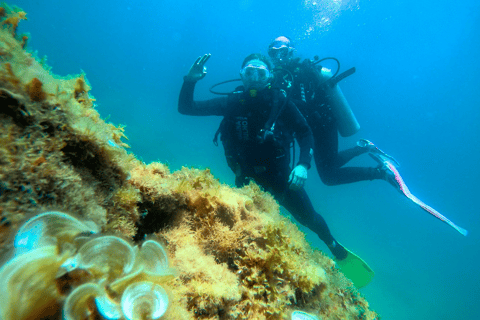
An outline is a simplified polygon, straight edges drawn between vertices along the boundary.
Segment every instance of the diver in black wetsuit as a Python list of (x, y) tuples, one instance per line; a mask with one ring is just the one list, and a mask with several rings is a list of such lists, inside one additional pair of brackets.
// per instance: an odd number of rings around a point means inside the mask
[[(228, 96), (204, 101), (193, 101), (195, 83), (204, 77), (206, 73), (204, 65), (211, 55), (205, 55), (197, 59), (186, 76), (180, 94), (178, 108), (179, 112), (186, 115), (206, 116), (213, 115), (225, 117), (221, 125), (221, 138), (228, 164), (236, 176), (236, 184), (239, 188), (253, 180), (275, 196), (278, 202), (288, 210), (298, 221), (312, 230), (325, 242), (337, 260), (346, 258), (348, 251), (333, 238), (325, 221), (314, 209), (303, 187), (310, 166), (313, 143), (312, 134), (304, 118), (293, 103), (287, 100), (284, 92), (271, 86), (273, 67), (268, 59), (258, 54), (252, 54), (245, 59), (242, 65), (241, 75), (246, 91), (232, 93)], [(290, 167), (290, 145), (294, 135), (300, 147), (300, 155), (298, 163), (292, 171)]]
[(338, 152), (338, 131), (343, 136), (351, 136), (359, 130), (359, 126), (342, 92), (336, 85), (332, 86), (327, 85), (327, 81), (331, 76), (325, 69), (308, 59), (302, 62), (293, 56), (295, 49), (287, 37), (282, 36), (275, 39), (269, 46), (268, 52), (278, 70), (285, 70), (285, 77), (293, 78), (290, 84), (289, 95), (306, 119), (312, 131), (314, 139), (314, 158), (318, 173), (324, 184), (331, 186), (367, 180), (382, 179), (387, 181), (398, 189), (398, 184), (394, 179), (394, 173), (385, 166), (373, 167), (342, 167), (353, 158), (368, 152), (375, 153), (381, 153), (393, 160), (390, 156), (386, 155), (371, 142), (363, 139), (358, 142), (356, 147)]

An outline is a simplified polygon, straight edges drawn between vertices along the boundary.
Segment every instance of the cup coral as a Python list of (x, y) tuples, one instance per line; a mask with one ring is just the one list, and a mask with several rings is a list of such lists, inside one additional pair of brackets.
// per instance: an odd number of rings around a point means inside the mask
[(36, 247), (40, 247), (48, 245), (56, 245), (66, 243), (72, 243), (75, 237), (80, 234), (84, 233), (88, 234), (93, 233), (98, 233), (100, 228), (90, 221), (84, 222), (76, 219), (71, 216), (61, 212), (52, 211), (40, 214), (30, 219), (22, 225), (15, 235), (14, 243), (15, 253), (17, 255), (27, 252)]
[(31, 218), (22, 225), (15, 236), (15, 256), (0, 268), (0, 319), (5, 320), (14, 320), (31, 319), (40, 315), (54, 318), (62, 310), (64, 319), (80, 320), (95, 314), (101, 315), (107, 319), (159, 319), (167, 310), (169, 302), (168, 294), (162, 286), (172, 277), (172, 271), (169, 267), (167, 254), (161, 245), (153, 240), (148, 240), (139, 248), (116, 236), (96, 234), (98, 228), (93, 227), (90, 222), (81, 221), (67, 214), (60, 212), (46, 212)]
[(141, 319), (158, 319), (164, 315), (168, 306), (168, 296), (165, 290), (160, 286), (151, 282), (139, 282), (129, 286), (129, 287), (123, 292), (121, 304), (123, 313), (126, 319), (130, 320)]
[(55, 280), (60, 267), (67, 257), (66, 255), (59, 255), (57, 247), (49, 245), (30, 250), (29, 252), (20, 255), (7, 262), (0, 270), (0, 318), (3, 320), (16, 320), (54, 317), (58, 312), (62, 299), (62, 295), (58, 291)]
[(300, 311), (294, 311), (292, 314), (292, 316), (291, 320), (320, 320), (319, 318), (313, 315)]

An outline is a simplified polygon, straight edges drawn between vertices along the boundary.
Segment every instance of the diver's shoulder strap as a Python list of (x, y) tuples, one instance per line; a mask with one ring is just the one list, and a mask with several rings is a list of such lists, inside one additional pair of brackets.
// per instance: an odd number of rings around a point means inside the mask
[[(243, 87), (237, 87), (234, 92), (230, 93), (228, 96), (228, 101), (229, 111), (230, 111), (235, 108), (235, 104), (241, 103), (240, 102), (240, 101), (244, 92), (242, 91)], [(227, 124), (227, 119), (230, 115), (231, 112), (228, 112), (223, 118), (217, 130), (214, 135), (213, 142), (215, 146), (218, 146), (218, 136), (224, 132), (225, 127)]]
[(267, 130), (273, 131), (276, 122), (278, 118), (284, 109), (289, 99), (286, 93), (283, 89), (273, 88), (271, 88), (273, 97), (273, 105), (269, 115), (269, 117), (265, 125), (264, 129)]

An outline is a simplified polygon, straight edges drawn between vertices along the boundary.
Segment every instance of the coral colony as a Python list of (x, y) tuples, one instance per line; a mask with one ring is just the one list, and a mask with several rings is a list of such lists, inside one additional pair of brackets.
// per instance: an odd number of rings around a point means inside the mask
[(0, 286), (3, 292), (0, 307), (2, 319), (34, 319), (36, 314), (48, 315), (49, 311), (55, 311), (61, 304), (63, 319), (69, 320), (86, 319), (97, 313), (106, 319), (157, 319), (164, 315), (168, 306), (168, 294), (161, 285), (172, 277), (166, 252), (158, 242), (149, 239), (139, 246), (133, 246), (122, 238), (115, 236), (97, 234), (98, 227), (90, 225), (61, 212), (47, 212), (33, 217), (22, 225), (15, 236), (13, 257), (0, 269)]
[(17, 24), (28, 17), (24, 11), (2, 4), (0, 10), (0, 320), (52, 319), (293, 319), (297, 320), (328, 319), (378, 319), (377, 315), (330, 258), (309, 246), (304, 236), (291, 221), (280, 215), (278, 205), (271, 196), (254, 184), (238, 189), (221, 183), (207, 170), (187, 168), (172, 172), (162, 163), (143, 163), (127, 150), (123, 128), (105, 122), (98, 113), (85, 75), (62, 77), (52, 74), (44, 62), (26, 49), (28, 35), (17, 35)]

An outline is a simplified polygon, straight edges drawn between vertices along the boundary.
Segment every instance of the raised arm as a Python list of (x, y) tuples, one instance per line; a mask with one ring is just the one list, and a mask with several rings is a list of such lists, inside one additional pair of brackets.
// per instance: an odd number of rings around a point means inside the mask
[(194, 101), (194, 91), (196, 82), (204, 78), (206, 74), (206, 69), (205, 64), (211, 56), (209, 53), (197, 58), (187, 74), (184, 78), (184, 82), (180, 92), (178, 104), (178, 110), (181, 114), (188, 115), (205, 116), (216, 115), (220, 116), (225, 115), (227, 108), (227, 104), (228, 98), (225, 97), (212, 99), (203, 101)]

